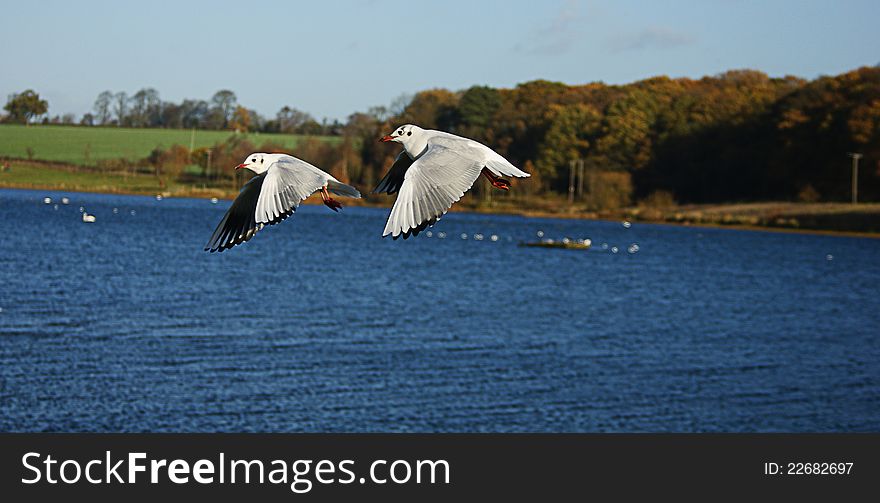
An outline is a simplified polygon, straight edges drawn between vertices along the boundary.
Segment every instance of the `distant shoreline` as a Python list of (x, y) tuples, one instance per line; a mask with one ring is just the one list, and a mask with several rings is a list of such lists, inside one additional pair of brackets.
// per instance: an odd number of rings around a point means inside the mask
[[(626, 209), (609, 214), (598, 215), (589, 213), (554, 212), (530, 209), (476, 207), (467, 205), (454, 205), (450, 212), (520, 216), (527, 218), (546, 218), (616, 222), (617, 221), (630, 220), (639, 224), (716, 229), (755, 231), (764, 232), (880, 239), (880, 232), (825, 229), (795, 228), (740, 224), (724, 224), (708, 222), (683, 222), (648, 220), (636, 218), (626, 214)], [(79, 186), (67, 187), (49, 184), (10, 184), (0, 181), (0, 189), (21, 190), (42, 190), (58, 192), (72, 192), (143, 196), (149, 197), (160, 194), (167, 198), (184, 198), (209, 199), (214, 197), (224, 200), (231, 201), (238, 194), (218, 189), (151, 193), (140, 191), (113, 189), (97, 189)], [(391, 208), (391, 200), (387, 203), (372, 202), (364, 199), (356, 200), (348, 199), (343, 205), (350, 206), (381, 208)], [(321, 205), (320, 200), (314, 196), (302, 202), (306, 205)], [(737, 207), (736, 203), (728, 205), (712, 205), (713, 208)]]

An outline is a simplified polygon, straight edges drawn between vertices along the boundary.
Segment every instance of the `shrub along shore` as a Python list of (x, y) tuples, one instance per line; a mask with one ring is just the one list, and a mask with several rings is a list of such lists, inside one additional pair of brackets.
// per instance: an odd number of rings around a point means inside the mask
[[(690, 205), (677, 205), (671, 202), (658, 200), (656, 205), (644, 205), (591, 212), (588, 204), (581, 202), (570, 204), (566, 198), (547, 194), (540, 196), (519, 194), (515, 185), (511, 193), (491, 192), (487, 190), (469, 192), (451, 211), (472, 211), (484, 213), (515, 214), (532, 217), (576, 218), (607, 220), (631, 220), (639, 222), (800, 232), (815, 232), (874, 237), (880, 237), (880, 204), (776, 202)], [(248, 175), (241, 176), (235, 182), (211, 183), (185, 183), (175, 179), (163, 179), (155, 174), (138, 171), (106, 173), (94, 168), (58, 163), (4, 159), (0, 164), (8, 164), (8, 169), (0, 169), (0, 187), (4, 188), (144, 195), (160, 194), (166, 197), (183, 197), (233, 199)], [(387, 207), (393, 203), (393, 197), (369, 195), (363, 200), (346, 200), (347, 205)], [(320, 198), (311, 198), (306, 204), (320, 204)], [(370, 187), (358, 187), (366, 194)]]

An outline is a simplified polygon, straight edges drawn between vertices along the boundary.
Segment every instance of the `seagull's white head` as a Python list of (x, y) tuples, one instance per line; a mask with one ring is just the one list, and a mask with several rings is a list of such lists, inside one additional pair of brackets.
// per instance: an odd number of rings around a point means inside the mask
[(394, 142), (401, 143), (404, 147), (408, 154), (412, 157), (418, 156), (427, 146), (426, 131), (417, 125), (407, 124), (397, 128), (390, 134), (382, 137), (379, 141), (386, 142)]
[(241, 163), (235, 167), (236, 170), (241, 169), (248, 169), (257, 174), (260, 174), (266, 171), (275, 159), (269, 159), (272, 154), (260, 153), (252, 153)]

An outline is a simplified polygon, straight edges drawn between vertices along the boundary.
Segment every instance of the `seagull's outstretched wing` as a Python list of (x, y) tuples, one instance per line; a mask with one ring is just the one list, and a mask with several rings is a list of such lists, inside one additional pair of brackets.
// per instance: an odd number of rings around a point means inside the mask
[[(393, 239), (415, 235), (436, 222), (453, 204), (459, 200), (478, 178), (485, 163), (483, 158), (471, 155), (467, 150), (463, 152), (445, 145), (434, 143), (429, 143), (427, 150), (405, 170), (402, 182), (399, 187), (399, 193), (383, 232), (383, 236), (391, 235)], [(393, 166), (389, 176), (394, 170)]]
[(335, 178), (306, 162), (291, 156), (283, 156), (269, 167), (267, 171), (254, 177), (247, 182), (217, 227), (205, 248), (206, 251), (222, 251), (247, 241), (265, 225), (273, 225), (293, 214), (300, 203), (326, 184), (335, 192), (354, 197), (361, 196), (355, 189), (340, 183)]
[(400, 189), (403, 183), (406, 172), (414, 162), (403, 149), (398, 155), (388, 172), (379, 182), (376, 187), (372, 192), (375, 193), (381, 193), (394, 194)]
[(321, 188), (329, 181), (335, 179), (315, 166), (292, 156), (284, 156), (269, 167), (260, 195), (255, 207), (256, 223), (273, 225), (285, 219), (293, 213), (302, 201)]
[(267, 173), (263, 173), (252, 178), (246, 183), (218, 225), (205, 247), (205, 251), (220, 252), (250, 239), (262, 226), (255, 221), (255, 210)]

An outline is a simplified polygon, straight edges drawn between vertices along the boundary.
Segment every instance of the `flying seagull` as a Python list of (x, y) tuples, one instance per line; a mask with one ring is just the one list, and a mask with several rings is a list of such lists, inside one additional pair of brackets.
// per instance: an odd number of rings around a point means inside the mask
[(421, 231), (437, 222), (464, 194), (482, 174), (498, 189), (510, 190), (510, 182), (501, 176), (530, 177), (528, 173), (520, 170), (490, 148), (473, 140), (436, 130), (426, 130), (414, 125), (407, 124), (399, 127), (392, 133), (381, 138), (380, 142), (400, 142), (404, 147), (385, 176), (374, 189), (374, 193), (398, 194), (383, 232), (383, 237), (390, 235), (395, 239), (418, 235)]
[(257, 174), (246, 183), (218, 225), (205, 247), (205, 251), (222, 251), (249, 240), (266, 225), (273, 225), (285, 219), (295, 211), (301, 202), (314, 193), (320, 191), (325, 205), (336, 212), (342, 205), (331, 197), (329, 193), (360, 199), (360, 194), (355, 188), (340, 182), (332, 176), (307, 162), (286, 154), (253, 153), (234, 169), (248, 169)]

